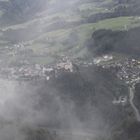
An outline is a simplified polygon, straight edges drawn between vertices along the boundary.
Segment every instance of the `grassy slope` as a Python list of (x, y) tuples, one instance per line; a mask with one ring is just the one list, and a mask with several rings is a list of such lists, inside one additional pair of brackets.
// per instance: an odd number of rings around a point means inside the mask
[[(85, 43), (86, 40), (90, 38), (92, 33), (97, 30), (102, 29), (123, 30), (128, 30), (129, 28), (133, 28), (139, 26), (140, 26), (140, 18), (138, 17), (119, 17), (117, 18), (107, 19), (100, 21), (96, 23), (86, 24), (82, 24), (77, 26), (65, 28), (66, 29), (58, 29), (53, 31), (45, 32), (44, 31), (37, 37), (31, 40), (31, 44), (26, 46), (26, 48), (33, 50), (34, 54), (38, 57), (33, 57), (31, 58), (34, 63), (43, 63), (45, 64), (55, 62), (53, 61), (57, 59), (55, 58), (59, 58), (62, 56), (67, 55), (70, 57), (75, 58), (79, 57), (82, 58), (86, 56), (87, 54)], [(10, 30), (14, 30), (14, 31), (22, 29), (27, 29), (33, 26), (39, 25), (41, 21), (45, 23), (41, 25), (44, 30), (45, 28), (53, 23), (57, 22), (58, 19), (62, 19), (65, 21), (77, 21), (83, 19), (84, 17), (94, 13), (109, 12), (113, 9), (107, 9), (106, 5), (112, 3), (112, 1), (110, 0), (105, 0), (104, 2), (100, 3), (96, 7), (94, 2), (90, 3), (81, 3), (78, 7), (79, 12), (78, 13), (74, 11), (74, 12), (67, 10), (64, 12), (62, 11), (55, 13), (50, 14), (46, 16), (47, 13), (44, 12), (41, 16), (25, 23), (12, 26), (6, 27), (2, 30), (6, 31), (10, 29)], [(77, 42), (76, 40), (73, 44), (73, 40), (69, 39), (71, 38), (71, 34), (74, 34), (77, 38)]]
[[(135, 18), (131, 17), (118, 17), (120, 18), (107, 19), (96, 23), (88, 24), (84, 24), (73, 28), (67, 29), (62, 29), (46, 33), (41, 36), (37, 39), (34, 40), (32, 45), (29, 47), (34, 50), (35, 53), (37, 53), (43, 49), (43, 52), (46, 46), (48, 48), (49, 45), (49, 48), (51, 49), (46, 49), (46, 54), (48, 50), (49, 55), (50, 54), (56, 53), (61, 54), (61, 52), (65, 52), (67, 45), (63, 45), (62, 42), (68, 39), (70, 34), (75, 31), (77, 36), (78, 36), (78, 41), (77, 45), (70, 48), (69, 51), (73, 53), (74, 56), (76, 56), (75, 51), (81, 51), (81, 47), (82, 49), (84, 46), (84, 42), (89, 38), (90, 38), (92, 33), (97, 30), (102, 29), (122, 30), (125, 30), (136, 27), (136, 26), (140, 26), (140, 19), (136, 17)], [(48, 37), (51, 41), (51, 42), (55, 42), (55, 45), (54, 43), (52, 47), (50, 43), (47, 42)], [(45, 41), (46, 39), (46, 43)], [(44, 44), (43, 42), (44, 40)], [(40, 49), (41, 47), (42, 49)], [(83, 53), (82, 54), (83, 56)]]

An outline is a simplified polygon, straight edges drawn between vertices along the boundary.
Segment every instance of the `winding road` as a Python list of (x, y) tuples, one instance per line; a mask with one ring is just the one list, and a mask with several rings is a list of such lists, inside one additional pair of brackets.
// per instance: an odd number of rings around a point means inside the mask
[(129, 96), (129, 100), (131, 107), (132, 107), (136, 117), (137, 121), (140, 122), (140, 115), (139, 111), (135, 105), (133, 101), (134, 100), (135, 92), (134, 94), (135, 90), (135, 86), (134, 85), (131, 87), (129, 87), (129, 93), (130, 91)]

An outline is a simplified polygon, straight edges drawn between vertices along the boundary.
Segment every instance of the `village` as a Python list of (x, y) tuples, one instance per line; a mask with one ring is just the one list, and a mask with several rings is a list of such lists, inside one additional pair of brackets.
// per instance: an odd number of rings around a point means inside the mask
[(127, 84), (132, 84), (136, 82), (140, 77), (140, 61), (136, 59), (132, 58), (119, 59), (117, 60), (111, 55), (104, 55), (106, 56), (99, 57), (94, 59), (93, 61), (95, 65), (103, 68), (104, 69), (109, 69), (113, 71), (119, 79), (123, 81)]
[[(125, 106), (129, 101), (133, 109), (136, 110), (137, 110), (133, 102), (135, 92), (133, 90), (135, 89), (135, 85), (140, 82), (140, 61), (136, 59), (132, 58), (128, 58), (116, 60), (112, 55), (104, 55), (106, 56), (99, 57), (94, 59), (93, 61), (95, 65), (104, 69), (106, 69), (113, 72), (114, 76), (115, 76), (128, 86), (128, 88), (130, 91), (129, 95), (122, 95), (118, 97), (113, 99), (112, 104), (116, 105), (120, 105)], [(138, 114), (138, 111), (135, 113)]]
[(40, 79), (44, 79), (48, 81), (52, 78), (56, 77), (58, 76), (60, 72), (74, 72), (74, 70), (72, 62), (68, 59), (67, 60), (63, 59), (63, 60), (59, 62), (55, 65), (49, 66), (47, 64), (47, 66), (39, 64), (33, 64), (31, 65), (27, 64), (20, 67), (16, 66), (18, 67), (1, 67), (0, 70), (0, 74), (1, 78), (5, 78), (15, 80), (32, 80), (36, 79), (36, 80)]

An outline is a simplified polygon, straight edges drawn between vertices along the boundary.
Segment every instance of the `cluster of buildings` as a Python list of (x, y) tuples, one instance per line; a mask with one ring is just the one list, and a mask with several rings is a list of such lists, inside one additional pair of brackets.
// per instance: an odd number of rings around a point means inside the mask
[(39, 64), (31, 65), (24, 65), (20, 67), (16, 66), (18, 67), (6, 67), (0, 68), (0, 73), (1, 77), (8, 78), (8, 79), (25, 80), (40, 79), (44, 78), (43, 79), (49, 80), (54, 77), (57, 77), (58, 76), (60, 72), (74, 72), (74, 70), (72, 62), (69, 60), (65, 61), (63, 61), (59, 63), (54, 66), (44, 66)]
[(124, 104), (125, 106), (128, 100), (127, 96), (121, 96), (117, 98), (113, 98), (115, 99), (111, 102), (115, 105), (119, 105), (120, 104), (124, 106)]
[(98, 64), (100, 65), (100, 63), (109, 61), (113, 59), (113, 56), (111, 55), (103, 55), (103, 56), (95, 58), (94, 59), (93, 61), (95, 65), (99, 65)]
[(119, 70), (117, 74), (118, 78), (124, 81), (128, 84), (132, 84), (138, 81), (139, 81), (140, 77), (140, 61), (139, 61), (135, 59), (128, 59), (120, 63), (119, 64)]
[(135, 59), (129, 59), (131, 58), (117, 60), (113, 60), (113, 57), (111, 56), (106, 56), (108, 55), (98, 58), (95, 59), (94, 62), (95, 65), (100, 66), (105, 69), (109, 69), (111, 68), (113, 72), (113, 69), (115, 73), (119, 79), (124, 81), (125, 83), (130, 84), (135, 82), (139, 80), (140, 78), (140, 61)]
[[(111, 57), (107, 57), (111, 59), (106, 60), (107, 56), (104, 61), (103, 59), (102, 61), (103, 57), (102, 56), (102, 60), (101, 58), (96, 59), (96, 63), (93, 64), (97, 64), (95, 65), (99, 66), (105, 69), (110, 69), (118, 78), (124, 82), (130, 87), (131, 87), (135, 84), (140, 82), (140, 61), (135, 59), (127, 58), (123, 59), (115, 60), (112, 61)], [(125, 105), (127, 103), (128, 99), (128, 97), (124, 95), (123, 97), (123, 95), (119, 97), (114, 99), (112, 102), (114, 105), (120, 105), (118, 104)]]

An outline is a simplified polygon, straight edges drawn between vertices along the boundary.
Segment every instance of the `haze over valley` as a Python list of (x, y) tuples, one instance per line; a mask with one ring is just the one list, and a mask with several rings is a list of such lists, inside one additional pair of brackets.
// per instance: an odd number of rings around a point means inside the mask
[(139, 140), (140, 136), (140, 96), (139, 92), (140, 86), (140, 18), (140, 2), (136, 0), (44, 0), (0, 0), (0, 140)]

